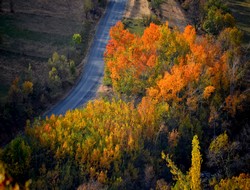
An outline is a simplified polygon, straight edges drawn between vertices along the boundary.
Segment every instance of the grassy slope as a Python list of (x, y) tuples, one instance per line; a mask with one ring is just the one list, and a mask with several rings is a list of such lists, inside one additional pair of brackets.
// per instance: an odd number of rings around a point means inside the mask
[[(68, 5), (66, 1), (60, 0), (55, 2), (51, 2), (35, 0), (14, 2), (15, 14), (9, 13), (8, 1), (3, 1), (3, 7), (4, 13), (0, 13), (0, 33), (1, 37), (0, 50), (0, 101), (7, 95), (8, 87), (16, 76), (18, 76), (27, 69), (29, 64), (31, 64), (35, 76), (37, 76), (38, 80), (43, 80), (47, 74), (46, 69), (47, 61), (54, 51), (67, 55), (71, 52), (70, 42), (73, 34), (83, 31), (91, 30), (84, 25), (83, 26), (84, 16), (81, 0), (76, 0)], [(72, 55), (75, 59), (77, 55), (82, 56), (76, 59), (77, 63), (79, 63), (83, 56), (83, 52), (79, 50), (77, 53), (73, 53)], [(85, 42), (82, 46), (87, 45)]]

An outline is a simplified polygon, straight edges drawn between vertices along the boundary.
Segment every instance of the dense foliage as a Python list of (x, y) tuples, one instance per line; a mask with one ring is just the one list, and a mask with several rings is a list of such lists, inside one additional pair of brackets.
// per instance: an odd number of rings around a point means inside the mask
[[(105, 72), (104, 81), (106, 85), (111, 85), (115, 96), (110, 100), (95, 100), (87, 104), (85, 108), (69, 111), (63, 116), (52, 116), (43, 120), (37, 120), (33, 123), (27, 122), (25, 134), (16, 138), (0, 152), (0, 158), (5, 164), (7, 173), (12, 176), (20, 184), (24, 184), (28, 180), (32, 178), (31, 189), (70, 189), (79, 187), (79, 189), (185, 189), (248, 189), (250, 182), (249, 145), (250, 141), (249, 118), (249, 92), (248, 87), (243, 78), (248, 64), (241, 49), (241, 32), (236, 28), (218, 28), (218, 36), (197, 36), (196, 31), (193, 26), (187, 26), (183, 32), (169, 28), (167, 23), (163, 25), (150, 24), (142, 36), (137, 36), (124, 29), (123, 23), (119, 22), (110, 30), (110, 40), (105, 51)], [(28, 94), (32, 92), (32, 84), (27, 80), (21, 85), (23, 93)], [(55, 54), (50, 61), (52, 65), (59, 61), (69, 63), (65, 58)], [(71, 75), (70, 63), (61, 74)]]
[[(33, 178), (32, 188), (45, 189), (52, 187), (60, 187), (60, 189), (69, 189), (83, 183), (87, 183), (92, 180), (105, 185), (120, 186), (129, 186), (124, 181), (129, 177), (131, 181), (139, 178), (139, 161), (144, 153), (143, 147), (146, 139), (151, 142), (156, 138), (154, 131), (158, 130), (161, 109), (143, 110), (146, 108), (140, 106), (136, 108), (130, 103), (119, 101), (106, 102), (102, 100), (89, 103), (85, 109), (72, 111), (67, 112), (65, 116), (54, 117), (54, 115), (44, 121), (38, 121), (31, 126), (26, 128), (26, 136), (17, 138), (10, 143), (5, 149), (2, 154), (2, 160), (6, 163), (11, 175), (22, 181), (21, 174)], [(153, 115), (148, 117), (148, 113)]]
[(233, 16), (231, 14), (230, 10), (227, 5), (227, 1), (225, 0), (178, 0), (181, 5), (188, 14), (190, 19), (197, 29), (202, 30), (209, 34), (218, 35), (221, 31), (222, 30), (228, 27), (232, 27), (235, 26), (235, 20)]

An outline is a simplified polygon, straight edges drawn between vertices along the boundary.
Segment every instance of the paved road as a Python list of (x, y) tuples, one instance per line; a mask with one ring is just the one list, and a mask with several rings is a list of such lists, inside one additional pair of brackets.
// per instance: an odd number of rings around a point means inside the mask
[(106, 12), (100, 21), (96, 31), (95, 37), (90, 49), (88, 58), (86, 63), (83, 69), (82, 75), (78, 83), (66, 98), (59, 102), (50, 110), (44, 116), (49, 116), (53, 114), (57, 115), (64, 114), (67, 110), (71, 110), (77, 108), (81, 106), (90, 100), (94, 98), (98, 87), (101, 84), (104, 71), (104, 66), (103, 55), (107, 43), (109, 38), (109, 31), (112, 26), (116, 24), (117, 21), (122, 19), (123, 13), (125, 9), (126, 0), (110, 0), (107, 6)]

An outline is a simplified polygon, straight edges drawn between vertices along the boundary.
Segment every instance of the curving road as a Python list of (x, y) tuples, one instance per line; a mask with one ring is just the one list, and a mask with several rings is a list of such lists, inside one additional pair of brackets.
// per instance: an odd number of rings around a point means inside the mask
[(109, 39), (109, 31), (112, 26), (116, 24), (116, 22), (122, 19), (123, 13), (125, 9), (126, 4), (126, 0), (110, 0), (107, 7), (105, 14), (100, 21), (97, 27), (96, 33), (92, 44), (90, 48), (89, 54), (80, 79), (79, 81), (66, 98), (59, 102), (47, 112), (46, 112), (44, 116), (50, 116), (53, 114), (57, 115), (64, 114), (67, 110), (71, 110), (77, 108), (81, 106), (90, 100), (94, 98), (98, 87), (101, 83), (104, 71), (104, 65), (103, 54), (105, 50), (106, 45)]

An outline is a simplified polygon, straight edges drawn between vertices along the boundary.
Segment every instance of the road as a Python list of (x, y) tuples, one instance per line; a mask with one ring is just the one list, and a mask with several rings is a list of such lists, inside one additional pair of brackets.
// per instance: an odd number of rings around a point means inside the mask
[(53, 114), (58, 115), (65, 114), (67, 110), (72, 110), (79, 107), (83, 105), (90, 100), (94, 98), (99, 85), (101, 84), (104, 72), (104, 63), (103, 56), (107, 43), (109, 39), (109, 31), (111, 27), (115, 25), (117, 21), (121, 20), (125, 9), (126, 4), (126, 0), (110, 0), (107, 6), (106, 11), (104, 15), (101, 19), (97, 27), (94, 39), (92, 44), (90, 48), (86, 64), (84, 65), (82, 74), (80, 79), (74, 88), (72, 89), (67, 97), (59, 102), (54, 106), (47, 112), (46, 112), (44, 116), (50, 116)]

